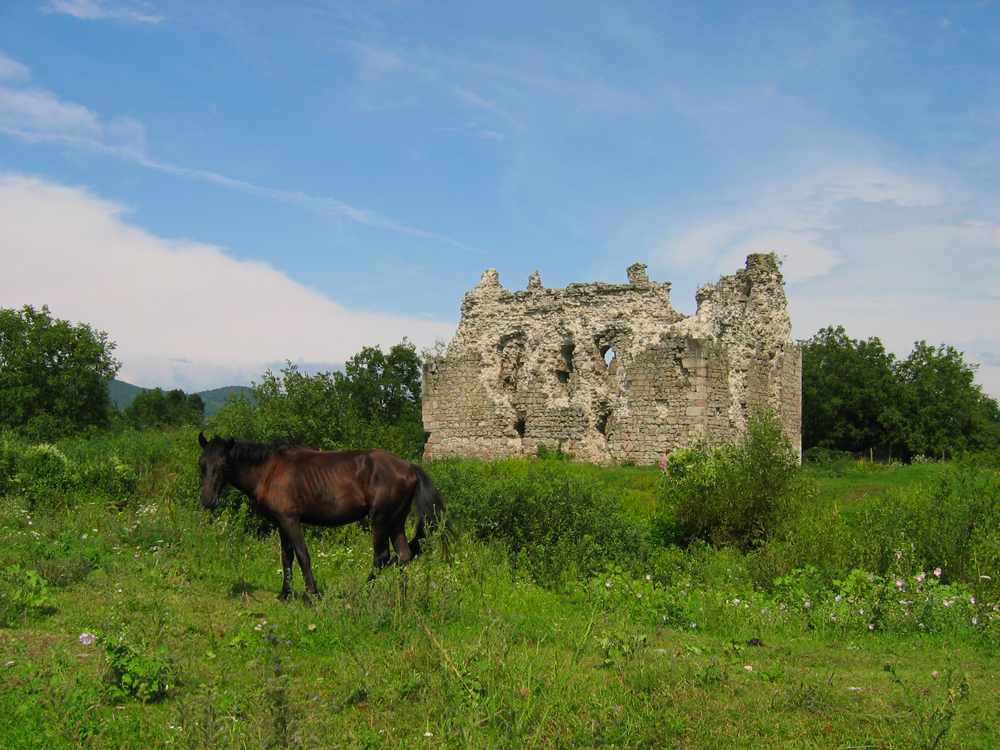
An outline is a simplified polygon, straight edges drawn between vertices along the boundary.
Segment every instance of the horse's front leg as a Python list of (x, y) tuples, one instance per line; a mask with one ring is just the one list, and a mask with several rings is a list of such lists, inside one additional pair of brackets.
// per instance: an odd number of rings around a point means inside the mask
[(281, 591), (278, 596), (278, 601), (282, 602), (286, 601), (292, 590), (292, 568), (294, 553), (294, 547), (287, 533), (283, 527), (279, 525), (279, 535), (281, 547), (281, 552), (283, 579), (283, 583)]
[[(287, 591), (283, 589), (282, 593), (285, 598), (290, 591), (292, 556), (292, 551), (298, 560), (305, 581), (306, 593), (303, 600), (308, 604), (312, 604), (308, 594), (316, 595), (318, 592), (311, 569), (311, 561), (305, 543), (301, 526), (297, 519), (288, 519), (280, 523), (280, 528), (283, 533), (282, 538), (288, 540), (288, 552), (283, 542), (283, 558), (285, 566)], [(285, 601), (280, 596), (278, 600)]]

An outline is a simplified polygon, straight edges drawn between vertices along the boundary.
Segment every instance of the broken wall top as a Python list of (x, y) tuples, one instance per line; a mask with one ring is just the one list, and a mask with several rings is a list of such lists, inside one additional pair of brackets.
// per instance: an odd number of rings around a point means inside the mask
[(681, 337), (722, 342), (750, 356), (791, 343), (791, 326), (779, 265), (773, 254), (748, 255), (745, 269), (700, 288), (696, 294), (697, 310), (691, 317), (678, 313), (670, 303), (671, 284), (649, 280), (641, 263), (629, 268), (629, 284), (573, 283), (562, 289), (544, 288), (536, 271), (523, 292), (504, 289), (494, 268), (484, 272), (479, 283), (462, 298), (462, 321), (448, 349), (447, 357), (492, 359), (512, 336), (522, 340), (531, 348), (546, 339), (590, 338), (599, 349), (612, 348), (618, 352), (659, 342), (665, 337)]

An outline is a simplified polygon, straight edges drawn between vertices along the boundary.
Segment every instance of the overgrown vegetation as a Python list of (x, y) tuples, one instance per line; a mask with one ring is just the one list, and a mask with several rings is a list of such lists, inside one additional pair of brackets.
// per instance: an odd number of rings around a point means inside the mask
[[(447, 501), (460, 539), (450, 562), (431, 552), (403, 571), (390, 569), (370, 584), (371, 534), (363, 528), (309, 529), (309, 544), (322, 596), (311, 609), (298, 600), (278, 605), (277, 541), (235, 500), (211, 514), (199, 507), (196, 429), (130, 431), (42, 446), (10, 433), (3, 436), (0, 535), (2, 686), (0, 733), (5, 747), (268, 746), (272, 747), (507, 746), (758, 746), (808, 738), (847, 746), (990, 747), (1000, 713), (993, 673), (1000, 626), (997, 498), (1000, 482), (988, 456), (961, 464), (891, 467), (855, 461), (840, 467), (788, 467), (787, 447), (763, 418), (740, 448), (676, 457), (676, 469), (586, 467), (560, 460), (435, 462), (427, 466)], [(677, 537), (684, 549), (657, 531), (685, 494), (680, 487), (703, 492), (705, 507), (783, 508), (771, 525), (723, 526)], [(83, 481), (87, 468), (119, 465), (131, 479), (124, 491)]]

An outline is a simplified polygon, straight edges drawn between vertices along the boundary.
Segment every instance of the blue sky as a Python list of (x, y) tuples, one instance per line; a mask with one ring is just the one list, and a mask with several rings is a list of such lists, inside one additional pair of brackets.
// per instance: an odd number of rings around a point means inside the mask
[(747, 252), (774, 252), (783, 257), (795, 337), (807, 338), (825, 325), (844, 325), (856, 339), (875, 335), (904, 357), (917, 339), (955, 344), (980, 365), (979, 380), (993, 396), (1000, 391), (1000, 2), (689, 2), (171, 2), (167, 0), (19, 0), (0, 4), (0, 264), (0, 306), (48, 305), (56, 316), (94, 324), (117, 342), (123, 380), (195, 390), (250, 380), (286, 359), (314, 368), (334, 366), (366, 344), (392, 345), (406, 335), (421, 347), (449, 337), (458, 321), (461, 296), (492, 266), (508, 288), (521, 289), (537, 267), (546, 286), (597, 280), (624, 282), (627, 265), (644, 262), (652, 279), (672, 281), (674, 307), (693, 314), (695, 288), (740, 268)]

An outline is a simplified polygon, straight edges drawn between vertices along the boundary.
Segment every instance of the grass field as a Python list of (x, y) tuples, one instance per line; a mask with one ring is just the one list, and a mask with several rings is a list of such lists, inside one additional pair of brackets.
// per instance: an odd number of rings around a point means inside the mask
[[(547, 582), (528, 561), (531, 551), (463, 530), (449, 562), (435, 549), (404, 570), (391, 569), (369, 584), (371, 539), (361, 527), (311, 531), (307, 538), (322, 596), (315, 606), (274, 601), (281, 582), (277, 536), (260, 528), (236, 503), (212, 514), (197, 504), (197, 448), (193, 433), (181, 432), (58, 449), (79, 476), (99, 477), (89, 465), (125, 464), (100, 489), (51, 478), (49, 489), (11, 480), (0, 502), (0, 569), (4, 570), (5, 627), (0, 628), (0, 748), (290, 747), (564, 748), (579, 747), (994, 748), (1000, 735), (1000, 694), (996, 612), (974, 585), (914, 568), (816, 584), (806, 567), (785, 574), (782, 585), (758, 581), (768, 550), (747, 555), (697, 544), (687, 549), (649, 548), (605, 561), (601, 570)], [(866, 498), (935, 487), (950, 469), (937, 465), (882, 469), (861, 464), (839, 478), (805, 470), (813, 517), (849, 506), (864, 515)], [(656, 514), (659, 472), (643, 468), (547, 467), (546, 482), (568, 471), (580, 485), (604, 488), (611, 504), (641, 525)], [(430, 465), (437, 481), (448, 488), (476, 469)], [(533, 475), (533, 463), (492, 470)]]

